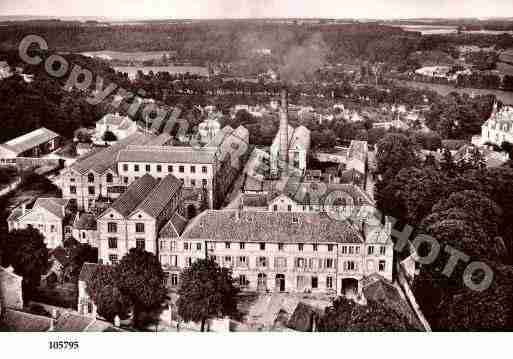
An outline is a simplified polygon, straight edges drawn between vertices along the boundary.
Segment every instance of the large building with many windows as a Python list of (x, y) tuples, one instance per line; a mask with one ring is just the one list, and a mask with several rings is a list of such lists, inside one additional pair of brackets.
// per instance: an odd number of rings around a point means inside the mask
[(148, 174), (156, 178), (163, 178), (170, 174), (181, 180), (185, 188), (201, 194), (208, 209), (220, 206), (233, 181), (242, 168), (240, 161), (245, 154), (249, 134), (245, 128), (240, 127), (225, 136), (214, 144), (203, 147), (190, 147), (170, 146), (166, 145), (169, 141), (169, 135), (154, 136), (137, 133), (129, 136), (116, 144), (101, 151), (92, 153), (61, 172), (59, 183), (64, 198), (76, 202), (78, 208), (88, 211), (93, 207), (99, 198), (114, 200), (122, 194), (130, 184), (144, 175)]
[(393, 249), (389, 227), (384, 227), (372, 234), (364, 235), (358, 228), (347, 221), (337, 221), (322, 213), (252, 212), (233, 210), (207, 210), (191, 221), (179, 237), (177, 233), (160, 239), (160, 246), (166, 248), (166, 252), (161, 252), (160, 259), (169, 275), (171, 285), (178, 285), (179, 271), (191, 265), (198, 258), (212, 257), (222, 266), (231, 268), (241, 287), (250, 290), (288, 292), (318, 292), (334, 294), (362, 294), (360, 282), (364, 277), (376, 273), (392, 281)]
[(182, 196), (183, 183), (171, 174), (159, 180), (145, 173), (141, 178), (132, 183), (127, 190), (108, 208), (97, 219), (98, 237), (98, 250), (99, 260), (104, 264), (115, 264), (133, 248), (139, 248), (158, 255), (157, 239), (160, 231), (178, 211)]

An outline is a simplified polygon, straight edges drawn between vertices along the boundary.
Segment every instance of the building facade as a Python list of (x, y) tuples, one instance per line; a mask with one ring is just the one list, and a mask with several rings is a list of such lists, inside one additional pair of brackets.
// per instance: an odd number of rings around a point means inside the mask
[(0, 145), (0, 164), (15, 164), (18, 157), (29, 158), (37, 158), (54, 151), (60, 146), (60, 136), (56, 133), (43, 127), (26, 134), (6, 142)]
[(62, 245), (65, 238), (72, 235), (71, 223), (73, 215), (70, 210), (68, 200), (57, 198), (38, 198), (31, 209), (27, 209), (25, 205), (16, 208), (7, 219), (9, 231), (31, 227), (38, 229), (45, 238), (45, 243), (50, 250)]
[(221, 266), (231, 268), (241, 288), (260, 291), (295, 292), (319, 292), (333, 294), (356, 295), (361, 293), (360, 281), (366, 276), (376, 273), (392, 281), (393, 249), (389, 229), (382, 228), (374, 234), (364, 237), (357, 228), (346, 222), (333, 220), (325, 215), (317, 213), (252, 212), (226, 211), (206, 211), (191, 221), (180, 237), (169, 240), (170, 265), (167, 269), (173, 285), (177, 285), (179, 270), (188, 267), (196, 260), (207, 256), (215, 259)]
[(513, 106), (504, 106), (499, 110), (495, 102), (490, 118), (482, 125), (481, 137), (478, 141), (473, 140), (476, 144), (481, 145), (489, 143), (499, 146), (504, 142), (513, 143)]
[(168, 222), (178, 210), (182, 196), (182, 182), (171, 174), (160, 180), (146, 174), (134, 182), (116, 201), (99, 216), (97, 221), (98, 233), (98, 253), (100, 262), (104, 264), (115, 264), (133, 248), (140, 248), (158, 256), (158, 247), (157, 240), (159, 232)]

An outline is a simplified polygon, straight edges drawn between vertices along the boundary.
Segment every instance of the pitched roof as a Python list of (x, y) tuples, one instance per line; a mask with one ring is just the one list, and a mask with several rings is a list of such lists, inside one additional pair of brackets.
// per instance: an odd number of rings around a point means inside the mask
[(83, 281), (87, 282), (90, 281), (97, 269), (105, 265), (103, 265), (95, 263), (87, 263), (87, 262), (83, 264), (83, 265), (79, 275), (79, 281)]
[(2, 146), (14, 152), (18, 155), (39, 145), (43, 144), (60, 136), (56, 133), (43, 127), (38, 129), (4, 143)]
[(84, 316), (67, 312), (61, 314), (54, 323), (54, 327), (53, 331), (58, 332), (80, 332), (84, 331), (92, 324), (96, 321), (96, 318)]
[(275, 182), (272, 189), (270, 192), (269, 201), (283, 194), (287, 196), (299, 204), (306, 205), (324, 205), (328, 196), (333, 197), (334, 193), (351, 196), (355, 204), (362, 205), (373, 205), (373, 201), (357, 186), (352, 184), (328, 184), (313, 182), (305, 182), (295, 183), (289, 180), (284, 189), (277, 189)]
[(27, 332), (44, 332), (49, 330), (51, 325), (51, 318), (15, 310), (10, 309), (6, 309), (4, 312), (0, 321), (0, 331)]
[(164, 238), (176, 238), (180, 236), (187, 225), (188, 221), (177, 212), (171, 217), (171, 218), (164, 226), (159, 233), (159, 237)]
[(157, 218), (167, 205), (180, 189), (183, 185), (181, 181), (171, 174), (169, 174), (164, 178), (149, 192), (144, 200), (138, 205), (134, 211), (142, 211), (154, 218)]
[(48, 211), (58, 217), (62, 219), (66, 216), (65, 209), (69, 201), (61, 198), (38, 198), (33, 206), (32, 211), (36, 210), (38, 208), (42, 208)]
[(86, 174), (90, 171), (93, 171), (99, 174), (102, 174), (109, 169), (116, 170), (117, 168), (117, 164), (116, 160), (119, 152), (129, 145), (142, 145), (153, 139), (153, 137), (137, 132), (101, 151), (95, 152), (90, 155), (83, 158), (74, 163), (71, 167), (74, 170), (82, 174)]
[(215, 150), (204, 148), (181, 147), (175, 146), (129, 146), (125, 149), (120, 151), (117, 158), (118, 162), (133, 162), (166, 163), (187, 163), (212, 164), (216, 162)]
[(143, 202), (148, 195), (157, 184), (158, 182), (157, 180), (148, 174), (146, 174), (131, 184), (128, 188), (110, 207), (118, 212), (126, 218), (141, 202)]
[(201, 239), (217, 241), (251, 242), (310, 243), (360, 243), (364, 242), (356, 229), (346, 222), (334, 220), (323, 214), (315, 213), (249, 212), (207, 210), (192, 220), (183, 233), (181, 238), (188, 239)]

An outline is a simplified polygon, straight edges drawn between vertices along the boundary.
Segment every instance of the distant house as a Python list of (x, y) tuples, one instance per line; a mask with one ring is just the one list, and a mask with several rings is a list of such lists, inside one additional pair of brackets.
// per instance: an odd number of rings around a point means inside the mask
[(448, 75), (451, 70), (452, 69), (448, 66), (428, 66), (415, 70), (415, 74), (428, 77), (439, 78), (448, 78)]
[(105, 132), (109, 131), (113, 133), (116, 137), (118, 141), (124, 139), (138, 131), (137, 130), (137, 124), (133, 121), (127, 116), (122, 116), (118, 113), (113, 114), (108, 114), (106, 115), (96, 123), (96, 131), (95, 136), (96, 142), (101, 142)]
[(494, 104), (492, 113), (489, 119), (482, 125), (482, 129), (480, 139), (477, 140), (473, 139), (473, 142), (479, 145), (483, 145), (489, 143), (501, 146), (502, 142), (508, 142), (513, 143), (513, 106), (504, 106), (499, 110), (497, 104)]
[(4, 164), (15, 163), (17, 157), (21, 157), (36, 158), (54, 151), (59, 147), (60, 136), (56, 133), (43, 127), (36, 130), (11, 140), (0, 145), (0, 164)]
[(71, 234), (70, 218), (72, 214), (70, 210), (69, 200), (58, 198), (38, 198), (31, 209), (27, 209), (24, 204), (14, 210), (7, 219), (9, 231), (31, 227), (38, 229), (45, 238), (45, 242), (48, 248), (53, 249), (59, 246), (62, 246), (65, 236)]
[(73, 227), (72, 231), (73, 237), (81, 243), (90, 245), (94, 247), (98, 247), (98, 235), (96, 217), (91, 213), (77, 213), (77, 214), (73, 223)]
[(86, 316), (93, 317), (97, 317), (97, 307), (87, 292), (87, 283), (89, 283), (93, 277), (95, 273), (102, 265), (94, 263), (84, 263), (80, 272), (78, 280), (78, 301), (77, 306), (79, 314)]

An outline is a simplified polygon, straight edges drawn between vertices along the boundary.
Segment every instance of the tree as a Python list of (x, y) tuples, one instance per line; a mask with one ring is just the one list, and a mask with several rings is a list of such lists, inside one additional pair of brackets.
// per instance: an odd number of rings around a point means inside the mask
[(367, 305), (361, 305), (343, 297), (339, 297), (333, 301), (333, 305), (325, 309), (325, 312), (319, 323), (319, 331), (327, 332), (350, 331), (409, 331), (417, 329), (410, 324), (408, 319), (394, 310), (379, 302), (368, 300)]
[(115, 267), (107, 266), (99, 266), (87, 284), (86, 290), (89, 295), (96, 305), (99, 314), (106, 319), (111, 322), (118, 316), (123, 319), (128, 316), (128, 310), (131, 305), (130, 301), (126, 296), (122, 294), (117, 285), (118, 278)]
[(75, 131), (74, 136), (79, 142), (84, 143), (90, 143), (92, 139), (92, 137), (90, 133), (87, 129), (83, 128), (80, 128)]
[(230, 268), (221, 268), (212, 258), (196, 260), (191, 267), (184, 269), (180, 275), (180, 283), (178, 305), (178, 311), (183, 320), (187, 322), (190, 321), (201, 323), (201, 331), (204, 331), (207, 320), (237, 313), (237, 299), (238, 289), (234, 286)]
[(463, 191), (451, 194), (449, 198), (440, 200), (433, 208), (432, 211), (434, 213), (457, 209), (466, 213), (469, 221), (480, 225), (484, 230), (487, 235), (493, 238), (499, 235), (499, 228), (502, 222), (502, 217), (503, 211), (498, 205), (484, 194), (485, 193), (470, 190)]
[(3, 258), (5, 265), (11, 265), (14, 269), (15, 273), (23, 277), (23, 296), (25, 301), (29, 300), (35, 290), (39, 286), (41, 277), (48, 269), (48, 250), (44, 241), (43, 235), (35, 228), (30, 227), (26, 229), (15, 230), (7, 234), (7, 243)]
[(109, 130), (105, 131), (105, 132), (102, 137), (102, 140), (108, 142), (112, 142), (117, 141), (117, 136), (111, 131)]
[(381, 181), (376, 188), (376, 199), (378, 207), (383, 213), (401, 220), (406, 224), (413, 226), (420, 224), (424, 217), (431, 213), (432, 207), (441, 199), (446, 197), (453, 190), (452, 180), (436, 169), (432, 167), (427, 167), (423, 169), (412, 167), (408, 168), (404, 168), (393, 178), (387, 182)]
[(94, 248), (88, 244), (77, 243), (69, 246), (66, 249), (67, 255), (69, 259), (64, 269), (64, 275), (67, 280), (71, 282), (76, 282), (81, 270), (84, 263), (96, 263), (98, 260), (98, 252), (97, 248)]
[(402, 168), (415, 166), (417, 163), (417, 158), (413, 142), (407, 137), (405, 135), (393, 133), (388, 133), (383, 139), (378, 142), (376, 156), (378, 172), (388, 179), (393, 178)]
[(155, 255), (140, 249), (132, 248), (127, 255), (125, 255), (116, 267), (117, 277), (117, 285), (123, 296), (129, 299), (132, 304), (133, 310), (133, 323), (135, 327), (139, 328), (145, 325), (144, 318), (145, 314), (157, 311), (161, 309), (167, 297), (167, 291), (165, 285), (165, 277), (160, 263)]

